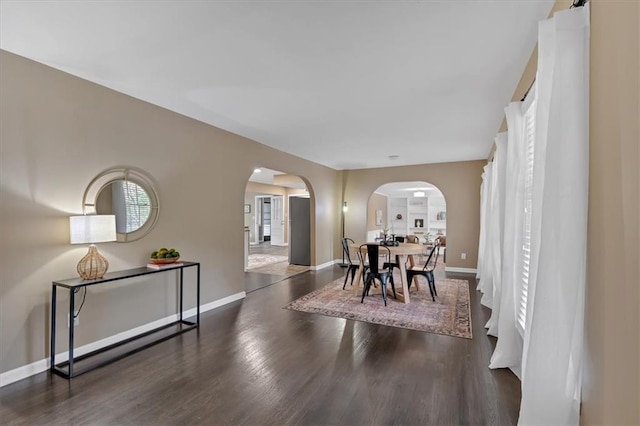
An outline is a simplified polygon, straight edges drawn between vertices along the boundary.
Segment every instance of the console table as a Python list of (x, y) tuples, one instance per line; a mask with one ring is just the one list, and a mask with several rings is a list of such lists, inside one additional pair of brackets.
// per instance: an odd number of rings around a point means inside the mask
[[(174, 265), (168, 265), (158, 269), (144, 267), (108, 273), (102, 278), (93, 280), (84, 280), (78, 277), (59, 281), (52, 281), (50, 369), (52, 373), (59, 375), (68, 379), (98, 368), (175, 336), (198, 327), (200, 318), (200, 263), (182, 261)], [(169, 271), (179, 271), (179, 290), (178, 297), (179, 307), (178, 320), (173, 322), (121, 341), (74, 358), (74, 328), (75, 294), (82, 288), (98, 285), (106, 285), (110, 282), (152, 274), (163, 273)], [(58, 364), (55, 363), (56, 323), (56, 296), (58, 287), (69, 289), (69, 359)], [(183, 316), (183, 276), (184, 268), (195, 267), (197, 271), (196, 296), (196, 313), (195, 322), (186, 320)], [(160, 336), (140, 346), (119, 353), (111, 357), (103, 357), (97, 362), (87, 367), (80, 369), (74, 369), (74, 363), (108, 351), (142, 338), (172, 327), (179, 329), (168, 334), (164, 333)]]

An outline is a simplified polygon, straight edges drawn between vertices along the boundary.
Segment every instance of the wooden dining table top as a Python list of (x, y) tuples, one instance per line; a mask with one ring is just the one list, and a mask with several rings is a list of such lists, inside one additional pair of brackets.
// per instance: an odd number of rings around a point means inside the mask
[(421, 254), (425, 252), (425, 247), (423, 244), (411, 243), (401, 243), (397, 246), (384, 246), (374, 242), (369, 242), (360, 244), (355, 243), (350, 245), (353, 248), (357, 250), (364, 244), (380, 245), (380, 247), (387, 247), (390, 251), (392, 255), (412, 255)]

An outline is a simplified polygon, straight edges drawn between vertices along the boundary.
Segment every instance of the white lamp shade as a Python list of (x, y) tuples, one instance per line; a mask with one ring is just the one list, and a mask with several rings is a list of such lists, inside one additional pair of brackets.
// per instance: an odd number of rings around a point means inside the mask
[(70, 216), (70, 244), (76, 244), (95, 243), (116, 241), (116, 230), (115, 215), (85, 215), (81, 216)]

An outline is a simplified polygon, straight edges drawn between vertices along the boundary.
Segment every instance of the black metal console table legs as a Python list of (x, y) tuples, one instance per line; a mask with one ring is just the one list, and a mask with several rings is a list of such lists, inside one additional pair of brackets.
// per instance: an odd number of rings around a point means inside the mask
[[(101, 367), (190, 330), (199, 327), (200, 319), (200, 264), (196, 262), (182, 262), (162, 269), (138, 268), (106, 274), (103, 278), (94, 280), (83, 280), (78, 278), (52, 282), (51, 315), (50, 369), (53, 373), (69, 379)], [(87, 287), (139, 276), (164, 272), (178, 269), (179, 290), (178, 297), (179, 309), (177, 320), (129, 338), (78, 356), (74, 356), (74, 330), (75, 294), (83, 287)], [(69, 288), (69, 317), (68, 360), (55, 364), (55, 358), (56, 354), (57, 292), (58, 287)], [(184, 319), (184, 269), (189, 267), (196, 267), (196, 309), (195, 322)], [(164, 333), (156, 338), (136, 347), (122, 351), (93, 363), (81, 369), (76, 368), (75, 363), (109, 351), (148, 336), (170, 328), (177, 329), (169, 333)]]

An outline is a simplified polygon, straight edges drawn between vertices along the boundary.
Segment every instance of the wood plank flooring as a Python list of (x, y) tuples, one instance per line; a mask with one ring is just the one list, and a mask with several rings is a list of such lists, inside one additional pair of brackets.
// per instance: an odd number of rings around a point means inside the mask
[(474, 279), (470, 291), (474, 339), (470, 340), (400, 329), (281, 309), (285, 304), (343, 275), (345, 270), (337, 266), (316, 272), (308, 272), (250, 293), (245, 300), (202, 314), (200, 329), (162, 343), (70, 381), (43, 373), (0, 389), (0, 423), (4, 425), (41, 424), (202, 425), (352, 425), (393, 424), (416, 425), (505, 425), (516, 424), (520, 397), (520, 382), (509, 370), (491, 370), (487, 367), (495, 342), (486, 336), (483, 328), (490, 311), (480, 306)]

